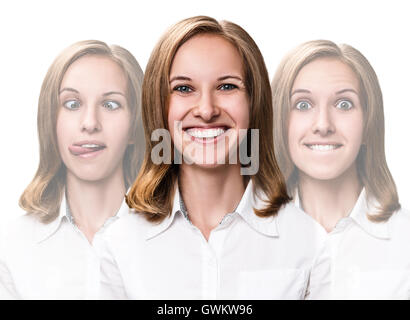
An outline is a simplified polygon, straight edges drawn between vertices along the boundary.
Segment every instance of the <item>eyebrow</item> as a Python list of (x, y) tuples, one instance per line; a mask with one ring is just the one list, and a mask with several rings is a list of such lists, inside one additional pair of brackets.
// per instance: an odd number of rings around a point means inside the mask
[[(59, 93), (60, 94), (65, 91), (73, 92), (79, 94), (79, 91), (73, 88), (68, 87), (64, 87), (66, 88), (61, 89)], [(111, 91), (104, 93), (102, 96), (106, 97), (107, 96), (116, 94), (121, 95), (125, 97), (125, 96), (122, 92), (114, 91)]]
[(59, 91), (59, 95), (60, 94), (65, 91), (73, 92), (75, 93), (79, 93), (79, 91), (73, 88), (67, 87), (64, 88)]
[(114, 91), (109, 91), (111, 92), (107, 92), (103, 94), (104, 98), (106, 96), (117, 94), (117, 95), (121, 95), (125, 97), (125, 96), (122, 92)]
[(174, 76), (176, 77), (172, 77), (170, 80), (170, 84), (171, 83), (174, 81), (179, 80), (188, 81), (192, 81), (192, 79), (188, 77), (184, 76)]
[(309, 90), (305, 89), (298, 89), (294, 90), (291, 94), (291, 98), (294, 94), (299, 93), (311, 93)]
[[(351, 92), (356, 94), (357, 96), (358, 94), (355, 90), (350, 88), (345, 88), (347, 89), (343, 89), (336, 92), (336, 94), (341, 94), (347, 92)], [(308, 94), (312, 93), (308, 90), (306, 89), (297, 89), (292, 92), (291, 97), (295, 94), (298, 93), (310, 93)]]
[(351, 92), (356, 94), (357, 96), (358, 94), (355, 90), (350, 88), (345, 88), (347, 89), (338, 90), (340, 91), (336, 92), (336, 94), (339, 94), (347, 92)]
[(233, 75), (226, 75), (221, 77), (220, 77), (216, 80), (221, 81), (231, 78), (236, 79), (242, 82), (243, 81), (241, 77)]
[[(242, 78), (238, 76), (232, 75), (226, 75), (221, 77), (220, 76), (217, 80), (217, 81), (221, 81), (232, 78), (232, 79), (236, 79), (242, 82), (243, 82)], [(179, 80), (188, 81), (192, 81), (192, 79), (188, 77), (184, 76), (175, 76), (170, 79), (170, 83), (172, 83), (174, 81)]]

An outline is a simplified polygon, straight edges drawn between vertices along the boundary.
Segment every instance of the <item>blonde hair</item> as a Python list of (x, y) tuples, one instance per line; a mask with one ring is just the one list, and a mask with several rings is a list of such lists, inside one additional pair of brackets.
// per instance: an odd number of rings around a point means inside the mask
[(291, 159), (288, 148), (288, 118), (291, 107), (290, 100), (290, 95), (295, 79), (302, 68), (311, 61), (323, 57), (331, 57), (339, 60), (349, 66), (354, 71), (360, 82), (360, 98), (363, 109), (364, 117), (363, 145), (359, 152), (356, 162), (360, 179), (365, 188), (368, 198), (375, 198), (380, 205), (378, 214), (368, 215), (370, 220), (377, 222), (386, 221), (400, 206), (395, 184), (386, 162), (384, 144), (384, 118), (382, 92), (375, 72), (366, 58), (356, 49), (346, 44), (338, 45), (330, 41), (322, 40), (316, 40), (301, 44), (288, 54), (281, 62), (272, 81), (273, 103), (275, 114), (274, 132), (275, 150), (279, 166), (286, 179), (289, 193), (293, 195), (297, 186), (298, 180), (297, 170)]
[(168, 102), (170, 93), (169, 80), (170, 69), (177, 50), (188, 40), (199, 34), (215, 34), (225, 39), (236, 47), (243, 61), (245, 78), (245, 85), (250, 101), (250, 123), (249, 128), (259, 129), (261, 138), (259, 151), (261, 155), (258, 173), (250, 178), (254, 181), (255, 190), (261, 190), (266, 194), (268, 199), (266, 208), (254, 211), (258, 216), (270, 216), (276, 214), (282, 205), (289, 201), (284, 180), (276, 162), (273, 149), (272, 114), (272, 103), (269, 79), (266, 67), (262, 56), (255, 42), (242, 28), (233, 23), (225, 21), (219, 22), (212, 18), (204, 16), (198, 16), (183, 20), (171, 27), (158, 42), (151, 55), (145, 73), (142, 92), (142, 113), (147, 144), (146, 145), (145, 158), (138, 176), (126, 198), (129, 206), (144, 214), (149, 221), (161, 221), (171, 213), (175, 184), (178, 174), (178, 164), (154, 164), (150, 156), (154, 145), (150, 138), (153, 130), (161, 128), (169, 129), (167, 124)]
[(38, 106), (37, 122), (40, 151), (40, 160), (36, 175), (20, 197), (19, 205), (30, 214), (35, 214), (42, 222), (47, 223), (55, 219), (58, 215), (65, 185), (66, 169), (61, 159), (58, 149), (56, 133), (56, 122), (58, 113), (59, 99), (58, 95), (61, 83), (65, 73), (73, 62), (86, 55), (97, 55), (110, 58), (122, 68), (128, 79), (127, 100), (131, 116), (131, 130), (130, 135), (134, 144), (128, 145), (123, 158), (123, 168), (124, 180), (126, 188), (133, 182), (137, 174), (142, 158), (141, 154), (144, 149), (144, 140), (140, 112), (141, 87), (143, 79), (143, 72), (133, 55), (125, 49), (117, 45), (109, 46), (103, 42), (94, 40), (88, 40), (75, 43), (64, 50), (53, 62), (46, 75), (41, 88)]

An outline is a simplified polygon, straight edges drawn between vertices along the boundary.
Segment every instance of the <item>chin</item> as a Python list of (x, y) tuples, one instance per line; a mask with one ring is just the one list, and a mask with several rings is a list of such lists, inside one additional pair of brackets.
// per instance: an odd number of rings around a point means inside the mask
[(347, 172), (346, 168), (335, 167), (333, 166), (329, 167), (325, 167), (321, 166), (323, 167), (311, 168), (307, 168), (306, 170), (300, 169), (305, 175), (312, 179), (324, 181), (329, 181), (337, 179), (341, 177)]
[(94, 168), (90, 170), (73, 170), (67, 171), (72, 174), (70, 175), (72, 176), (76, 179), (80, 181), (91, 183), (96, 183), (100, 181), (106, 180), (110, 175), (103, 171), (104, 170), (99, 170), (98, 168)]

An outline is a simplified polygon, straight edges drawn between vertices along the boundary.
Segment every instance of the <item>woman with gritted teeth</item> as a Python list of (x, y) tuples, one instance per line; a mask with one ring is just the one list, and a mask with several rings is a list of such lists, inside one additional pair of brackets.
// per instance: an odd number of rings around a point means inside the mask
[(59, 55), (50, 67), (42, 85), (38, 107), (38, 131), (40, 146), (40, 161), (37, 173), (20, 198), (20, 206), (28, 213), (7, 226), (7, 231), (0, 242), (0, 298), (31, 299), (94, 299), (99, 297), (100, 273), (100, 257), (106, 251), (103, 235), (109, 227), (129, 209), (124, 199), (126, 190), (136, 177), (140, 155), (143, 151), (142, 126), (139, 122), (140, 114), (140, 93), (143, 74), (139, 65), (131, 53), (119, 46), (109, 46), (99, 41), (81, 41), (70, 46)]
[(326, 287), (326, 268), (320, 268), (321, 272), (312, 272), (320, 240), (316, 235), (314, 225), (310, 218), (290, 204), (283, 178), (276, 163), (273, 146), (271, 93), (268, 75), (262, 55), (252, 38), (238, 25), (225, 21), (219, 22), (209, 17), (199, 16), (183, 20), (171, 27), (158, 42), (152, 53), (146, 69), (142, 92), (142, 112), (147, 144), (144, 162), (137, 178), (127, 195), (127, 202), (134, 211), (127, 215), (107, 233), (110, 254), (102, 261), (104, 298), (127, 297), (133, 299), (301, 299), (307, 296), (313, 297)]
[(317, 230), (326, 240), (325, 256), (330, 257), (332, 280), (329, 298), (340, 299), (410, 299), (410, 213), (400, 208), (396, 187), (387, 165), (384, 150), (384, 123), (382, 93), (375, 72), (366, 58), (356, 49), (348, 45), (337, 45), (330, 41), (319, 40), (307, 42), (298, 46), (284, 58), (277, 71), (272, 84), (275, 119), (275, 150), (279, 165), (286, 179), (289, 193), (294, 197), (295, 204), (316, 222)]

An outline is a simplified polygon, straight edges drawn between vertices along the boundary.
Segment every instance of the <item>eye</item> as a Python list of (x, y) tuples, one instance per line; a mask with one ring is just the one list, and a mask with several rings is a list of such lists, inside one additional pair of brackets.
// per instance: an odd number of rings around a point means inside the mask
[(350, 110), (353, 106), (352, 102), (351, 102), (348, 100), (341, 100), (337, 102), (336, 107), (336, 108), (344, 110)]
[(179, 86), (177, 86), (172, 90), (177, 91), (178, 91), (182, 93), (189, 93), (193, 91), (189, 86), (181, 85)]
[(65, 102), (64, 102), (63, 106), (68, 109), (71, 110), (77, 110), (80, 106), (80, 102), (77, 100), (70, 100)]
[(233, 84), (229, 84), (229, 83), (227, 84), (222, 84), (219, 88), (219, 89), (224, 91), (228, 90), (232, 90), (237, 88), (239, 87)]
[(115, 110), (121, 107), (122, 106), (118, 103), (114, 101), (105, 101), (104, 103), (103, 101), (103, 106), (108, 109), (111, 110)]
[(301, 101), (296, 104), (295, 108), (299, 110), (304, 111), (312, 108), (312, 107), (309, 102), (305, 101)]

